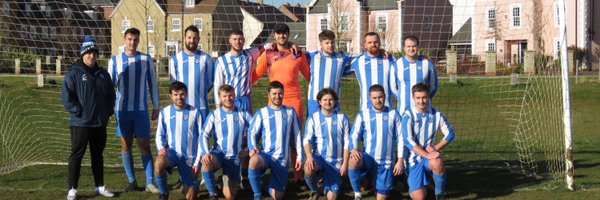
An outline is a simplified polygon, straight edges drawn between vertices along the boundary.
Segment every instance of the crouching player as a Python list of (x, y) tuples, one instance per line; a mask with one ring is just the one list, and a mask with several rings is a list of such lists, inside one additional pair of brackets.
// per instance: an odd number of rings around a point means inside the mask
[(340, 192), (341, 182), (341, 177), (346, 174), (348, 166), (349, 150), (348, 152), (349, 130), (350, 126), (348, 118), (345, 114), (339, 113), (335, 111), (338, 97), (334, 89), (326, 88), (317, 93), (316, 97), (320, 108), (320, 112), (315, 112), (309, 116), (306, 123), (305, 136), (303, 142), (306, 155), (306, 160), (304, 169), (305, 179), (311, 191), (310, 200), (318, 200), (320, 193), (316, 184), (317, 179), (323, 178), (324, 184), (325, 194), (329, 200), (336, 199)]
[[(362, 199), (360, 191), (362, 175), (368, 176), (370, 180), (374, 180), (378, 200), (387, 199), (393, 189), (393, 175), (399, 175), (403, 172), (404, 166), (402, 157), (404, 148), (401, 134), (401, 117), (396, 109), (391, 109), (385, 105), (386, 97), (383, 86), (379, 85), (374, 85), (369, 88), (370, 101), (372, 106), (359, 112), (356, 117), (351, 134), (350, 144), (349, 148), (351, 153), (349, 163), (349, 175), (352, 188), (355, 194), (355, 199)], [(397, 161), (395, 161), (394, 152), (394, 147), (397, 147)], [(359, 151), (359, 142), (362, 142), (364, 147), (362, 151)]]
[[(207, 188), (209, 192), (209, 199), (217, 199), (217, 191), (214, 184), (215, 177), (214, 173), (221, 168), (223, 169), (223, 193), (226, 199), (230, 200), (235, 198), (238, 189), (240, 178), (240, 160), (248, 156), (247, 149), (243, 149), (246, 145), (246, 133), (252, 118), (248, 112), (238, 109), (235, 105), (236, 96), (234, 88), (229, 85), (221, 85), (218, 89), (218, 93), (220, 105), (217, 109), (208, 115), (201, 133), (201, 137), (198, 150), (198, 156), (195, 163), (194, 172), (198, 173), (198, 163), (202, 161), (202, 175)], [(209, 140), (213, 135), (215, 139), (212, 147), (209, 151)]]
[[(414, 102), (414, 107), (404, 112), (402, 119), (403, 127), (402, 133), (406, 147), (410, 150), (407, 160), (409, 167), (407, 168), (409, 189), (412, 199), (425, 199), (426, 195), (426, 190), (424, 186), (428, 185), (427, 175), (433, 173), (433, 178), (435, 186), (435, 191), (436, 199), (444, 199), (443, 195), (446, 179), (443, 161), (440, 156), (441, 150), (454, 140), (455, 134), (453, 129), (443, 114), (429, 105), (429, 89), (427, 85), (423, 83), (419, 83), (412, 87), (412, 99)], [(435, 144), (437, 133), (440, 129), (445, 136), (436, 146)]]
[[(284, 87), (279, 81), (274, 81), (269, 83), (268, 89), (269, 105), (257, 111), (250, 125), (248, 133), (248, 143), (250, 159), (249, 166), (249, 178), (254, 195), (254, 199), (262, 199), (260, 177), (265, 174), (266, 168), (270, 169), (269, 194), (276, 200), (282, 200), (288, 181), (288, 171), (290, 160), (291, 151), (301, 152), (301, 134), (300, 121), (294, 108), (283, 105)], [(300, 170), (302, 165), (300, 152), (294, 167), (296, 171)], [(259, 139), (262, 140), (262, 150), (258, 148)]]
[(155, 162), (155, 176), (160, 194), (159, 199), (168, 199), (169, 189), (167, 185), (167, 175), (165, 172), (175, 166), (177, 166), (180, 176), (185, 185), (190, 188), (187, 193), (186, 199), (195, 199), (198, 191), (199, 186), (197, 180), (197, 174), (192, 174), (192, 165), (197, 152), (197, 146), (199, 135), (199, 130), (202, 125), (202, 118), (198, 109), (186, 103), (187, 93), (187, 88), (183, 82), (172, 82), (169, 88), (169, 96), (173, 104), (162, 109), (159, 115), (156, 136), (156, 143), (158, 150), (158, 156)]

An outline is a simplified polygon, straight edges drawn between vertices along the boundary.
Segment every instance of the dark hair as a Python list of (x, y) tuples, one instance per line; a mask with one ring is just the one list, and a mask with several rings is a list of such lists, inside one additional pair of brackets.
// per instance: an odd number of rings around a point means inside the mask
[(198, 28), (194, 25), (191, 25), (187, 27), (186, 28), (184, 32), (184, 33), (188, 33), (186, 32), (191, 31), (199, 35), (199, 33), (200, 33)]
[(413, 94), (417, 92), (424, 92), (429, 93), (429, 87), (424, 83), (419, 83), (415, 85), (412, 88), (412, 94)]
[(318, 92), (317, 96), (317, 100), (319, 101), (321, 100), (323, 96), (328, 95), (328, 94), (333, 96), (333, 98), (336, 102), (340, 99), (339, 98), (337, 94), (333, 89), (329, 88), (325, 88)]
[(369, 36), (376, 36), (378, 41), (380, 40), (380, 37), (378, 33), (374, 32), (369, 32), (365, 34), (364, 38), (365, 38)]
[(127, 29), (124, 33), (124, 37), (128, 34), (132, 34), (138, 36), (140, 35), (140, 30), (136, 28), (131, 28)]
[(333, 31), (329, 30), (323, 30), (320, 34), (319, 32), (318, 38), (319, 36), (319, 41), (330, 40), (335, 40), (335, 33)]
[(182, 90), (186, 92), (187, 94), (187, 87), (184, 83), (177, 81), (173, 82), (172, 82), (169, 87), (169, 93), (173, 93), (171, 92), (176, 91)]
[(242, 31), (238, 29), (235, 29), (231, 31), (229, 35), (229, 36), (234, 35), (239, 35), (244, 36), (244, 35), (243, 31)]
[(268, 88), (268, 92), (272, 91), (270, 90), (273, 89), (280, 89), (284, 90), (284, 87), (282, 83), (278, 81), (273, 81), (269, 83)]
[(221, 85), (218, 89), (218, 94), (220, 94), (222, 92), (226, 92), (230, 93), (234, 92), (234, 88), (230, 85), (226, 84), (225, 85)]
[(411, 40), (415, 42), (416, 42), (417, 46), (419, 45), (419, 41), (418, 37), (417, 37), (413, 35), (408, 35), (410, 36), (406, 36), (403, 40), (403, 47), (406, 41), (407, 40)]
[(384, 87), (382, 85), (376, 84), (374, 85), (373, 85), (369, 88), (369, 92), (383, 92), (385, 95)]

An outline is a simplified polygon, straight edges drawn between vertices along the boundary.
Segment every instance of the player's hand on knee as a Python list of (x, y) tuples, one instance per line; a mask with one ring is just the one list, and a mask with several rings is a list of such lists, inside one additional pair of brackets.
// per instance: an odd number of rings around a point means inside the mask
[(168, 157), (168, 152), (166, 148), (161, 148), (159, 151), (159, 156), (166, 157)]
[(352, 149), (351, 155), (352, 156), (350, 156), (352, 160), (357, 161), (361, 160), (362, 158), (362, 156), (360, 152), (355, 149), (353, 151)]
[(403, 160), (399, 159), (395, 165), (393, 171), (394, 176), (398, 176), (402, 174), (404, 170), (404, 164)]
[(256, 150), (250, 150), (249, 153), (250, 157), (255, 157), (253, 156), (258, 155), (258, 151)]
[(315, 168), (315, 162), (313, 158), (312, 157), (308, 157), (305, 164), (306, 170), (311, 171)]
[(431, 153), (432, 152), (438, 152), (438, 151), (435, 147), (431, 146), (427, 146), (426, 149), (426, 151)]
[(212, 162), (212, 155), (210, 154), (206, 154), (208, 155), (203, 156), (202, 160), (202, 164), (208, 167), (211, 166)]
[(200, 168), (198, 166), (194, 166), (193, 165), (192, 170), (194, 176), (198, 176), (200, 172)]
[(429, 153), (428, 153), (426, 158), (430, 160), (439, 158), (440, 155), (439, 152), (431, 152)]
[(302, 168), (302, 162), (300, 161), (296, 161), (295, 165), (295, 169), (296, 171), (300, 171)]

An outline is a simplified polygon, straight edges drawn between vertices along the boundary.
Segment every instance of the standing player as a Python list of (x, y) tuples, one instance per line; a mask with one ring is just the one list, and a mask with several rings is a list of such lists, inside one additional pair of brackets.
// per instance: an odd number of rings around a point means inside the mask
[(405, 51), (406, 55), (396, 61), (391, 70), (391, 78), (390, 82), (392, 91), (396, 97), (398, 104), (397, 108), (401, 113), (413, 106), (412, 101), (411, 89), (415, 84), (422, 83), (426, 83), (430, 88), (429, 98), (433, 98), (437, 92), (438, 82), (436, 68), (433, 62), (422, 56), (419, 56), (418, 51), (419, 41), (417, 37), (413, 36), (407, 36), (403, 41)]
[(350, 126), (348, 118), (345, 114), (339, 113), (335, 110), (339, 98), (333, 89), (326, 88), (320, 91), (317, 95), (317, 99), (321, 108), (320, 112), (313, 113), (308, 117), (305, 131), (306, 133), (303, 140), (304, 150), (306, 154), (306, 160), (304, 168), (305, 178), (307, 184), (311, 191), (310, 200), (317, 200), (319, 197), (319, 193), (315, 178), (323, 178), (325, 192), (327, 199), (331, 200), (335, 199), (339, 195), (342, 181), (341, 177), (347, 173), (349, 153), (348, 149), (349, 139), (349, 130)]
[[(350, 69), (356, 73), (358, 82), (360, 87), (360, 109), (363, 110), (367, 109), (372, 106), (369, 100), (369, 88), (373, 85), (378, 84), (384, 88), (384, 93), (390, 95), (390, 70), (395, 60), (393, 57), (385, 58), (384, 53), (380, 48), (380, 38), (378, 34), (374, 32), (365, 33), (364, 42), (364, 47), (367, 51), (352, 61)], [(391, 107), (391, 95), (386, 97), (384, 104)]]
[(171, 81), (179, 81), (184, 83), (188, 88), (188, 98), (187, 102), (198, 109), (204, 119), (206, 117), (209, 111), (209, 103), (207, 97), (210, 90), (212, 89), (214, 76), (213, 66), (213, 62), (211, 57), (205, 53), (197, 49), (199, 41), (199, 30), (195, 25), (190, 25), (185, 30), (185, 49), (172, 57), (169, 65), (170, 77)]
[[(351, 135), (350, 146), (349, 148), (351, 152), (349, 164), (349, 175), (352, 187), (355, 194), (355, 199), (361, 199), (361, 174), (366, 174), (370, 180), (375, 180), (375, 187), (377, 191), (377, 199), (387, 199), (393, 188), (393, 176), (402, 174), (404, 167), (402, 156), (403, 156), (403, 141), (400, 135), (401, 123), (401, 117), (398, 112), (385, 106), (386, 96), (383, 85), (374, 85), (369, 88), (370, 100), (372, 107), (360, 111), (356, 116)], [(397, 161), (395, 161), (394, 155), (394, 147), (397, 147)], [(363, 142), (363, 150), (358, 150), (359, 142)], [(392, 169), (394, 162), (396, 163)]]
[[(223, 193), (226, 199), (231, 200), (235, 198), (237, 192), (240, 179), (240, 163), (242, 159), (248, 157), (247, 149), (244, 150), (247, 139), (246, 135), (252, 116), (248, 112), (237, 108), (235, 104), (235, 89), (229, 85), (223, 85), (219, 87), (217, 94), (219, 97), (221, 106), (209, 114), (201, 133), (201, 140), (199, 144), (199, 151), (195, 166), (200, 166), (200, 161), (202, 161), (202, 175), (207, 188), (209, 192), (210, 199), (217, 199), (217, 191), (214, 184), (214, 173), (219, 169), (223, 168)], [(211, 136), (214, 136), (214, 146), (209, 150), (209, 141)], [(199, 171), (198, 167), (194, 167), (194, 171)]]
[[(306, 81), (310, 81), (310, 70), (306, 56), (302, 56), (302, 54), (298, 57), (294, 56), (290, 50), (292, 45), (288, 40), (290, 32), (289, 27), (285, 24), (280, 23), (275, 25), (274, 32), (275, 43), (277, 44), (277, 50), (266, 50), (259, 58), (256, 71), (253, 75), (253, 82), (255, 82), (268, 71), (269, 73), (269, 81), (277, 81), (283, 84), (286, 89), (285, 95), (283, 98), (283, 105), (289, 106), (295, 109), (300, 119), (300, 125), (303, 125), (304, 115), (304, 105), (302, 99), (302, 90), (299, 81), (299, 75), (301, 72)], [(299, 183), (302, 176), (302, 172), (297, 170), (294, 174), (294, 179), (296, 183)], [(296, 161), (296, 155), (292, 153), (292, 162)]]
[(159, 114), (159, 94), (154, 64), (150, 56), (137, 51), (139, 40), (140, 31), (135, 28), (130, 28), (125, 31), (124, 36), (126, 51), (111, 58), (108, 63), (108, 71), (114, 84), (117, 88), (116, 95), (116, 102), (115, 106), (117, 126), (117, 135), (120, 139), (122, 160), (125, 171), (128, 178), (129, 184), (125, 191), (126, 192), (137, 190), (137, 181), (134, 169), (133, 156), (131, 150), (134, 136), (136, 138), (142, 155), (141, 158), (146, 176), (146, 191), (158, 194), (158, 190), (154, 184), (154, 173), (151, 150), (149, 145), (150, 141), (150, 122), (148, 114), (148, 96), (147, 91), (149, 90), (153, 106), (152, 115), (152, 120), (156, 120)]
[(169, 96), (172, 101), (172, 104), (162, 109), (159, 115), (156, 136), (156, 144), (159, 154), (154, 165), (156, 169), (155, 173), (160, 194), (159, 199), (168, 199), (169, 193), (169, 189), (167, 185), (167, 177), (166, 170), (175, 166), (177, 166), (182, 182), (190, 188), (187, 192), (186, 199), (190, 200), (195, 199), (199, 188), (197, 180), (197, 174), (192, 174), (192, 166), (196, 157), (199, 135), (199, 131), (202, 126), (203, 119), (198, 109), (186, 103), (187, 94), (188, 88), (181, 82), (172, 82), (169, 88)]
[[(308, 114), (309, 116), (316, 112), (319, 112), (319, 103), (316, 97), (321, 90), (325, 88), (332, 88), (339, 96), (341, 93), (341, 79), (343, 76), (351, 74), (349, 65), (352, 58), (341, 52), (335, 52), (336, 47), (335, 44), (335, 35), (333, 31), (327, 30), (323, 30), (319, 35), (321, 50), (308, 53), (308, 58), (309, 56), (311, 79), (308, 88)], [(340, 106), (339, 102), (336, 102), (336, 111), (340, 111)]]
[[(429, 89), (427, 85), (423, 83), (418, 83), (412, 87), (412, 91), (413, 107), (405, 111), (402, 118), (403, 128), (402, 133), (405, 145), (410, 151), (407, 161), (409, 166), (407, 170), (410, 195), (414, 199), (425, 199), (426, 195), (426, 190), (424, 186), (428, 185), (427, 175), (433, 173), (433, 178), (435, 185), (435, 194), (437, 199), (444, 199), (443, 195), (445, 187), (446, 177), (443, 161), (440, 156), (442, 149), (452, 142), (455, 136), (454, 130), (444, 115), (440, 112), (430, 106)], [(434, 145), (439, 129), (445, 136), (439, 143)]]
[(99, 67), (97, 61), (99, 50), (97, 43), (91, 36), (86, 36), (82, 45), (80, 53), (81, 58), (70, 68), (64, 79), (61, 94), (63, 104), (65, 108), (70, 114), (71, 150), (68, 167), (68, 177), (69, 190), (67, 196), (67, 200), (72, 200), (77, 199), (77, 189), (79, 181), (82, 160), (89, 142), (91, 157), (91, 167), (94, 178), (96, 195), (101, 195), (107, 197), (111, 197), (115, 195), (107, 189), (104, 184), (104, 167), (103, 152), (105, 148), (107, 136), (106, 129), (109, 119), (113, 112), (115, 97), (114, 87), (110, 79), (110, 75), (106, 71)]
[[(295, 151), (301, 152), (302, 148), (301, 145), (300, 122), (295, 110), (282, 104), (284, 93), (284, 85), (277, 81), (269, 82), (268, 93), (270, 104), (256, 112), (249, 127), (248, 142), (250, 159), (249, 172), (249, 178), (254, 194), (254, 199), (262, 199), (260, 179), (268, 167), (270, 170), (269, 193), (276, 200), (282, 200), (287, 184), (287, 176), (290, 160), (290, 152), (295, 147)], [(300, 153), (294, 167), (296, 171), (300, 170), (302, 165)], [(262, 140), (262, 149), (258, 149), (258, 145), (259, 139)]]

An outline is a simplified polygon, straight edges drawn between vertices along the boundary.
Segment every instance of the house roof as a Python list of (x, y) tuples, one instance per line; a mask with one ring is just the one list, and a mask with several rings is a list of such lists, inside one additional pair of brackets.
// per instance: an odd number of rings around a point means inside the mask
[(328, 11), (328, 4), (332, 1), (330, 0), (313, 0), (309, 5), (310, 8), (309, 13), (327, 13)]
[(265, 42), (269, 37), (274, 26), (278, 23), (290, 23), (294, 21), (282, 13), (279, 9), (271, 5), (244, 1), (240, 1), (241, 7), (243, 9), (255, 17), (260, 21), (264, 23), (264, 26), (262, 31), (258, 36), (251, 44), (261, 44)]
[(121, 0), (78, 0), (82, 3), (87, 4), (91, 6), (114, 6)]
[(298, 45), (299, 46), (306, 46), (306, 23), (302, 22), (290, 22), (286, 23), (289, 27), (290, 31), (289, 41), (294, 43)]
[(453, 44), (463, 44), (467, 43), (470, 44), (471, 42), (471, 28), (472, 24), (471, 19), (470, 17), (461, 27), (450, 39), (448, 42), (448, 44), (452, 45)]
[(305, 20), (306, 12), (306, 8), (300, 5), (301, 4), (296, 5), (284, 4), (285, 5), (281, 5), (279, 9), (282, 10), (282, 9), (286, 9), (294, 15), (300, 20), (298, 21), (304, 22)]
[[(166, 0), (153, 0), (154, 3), (159, 7), (162, 14), (165, 15), (166, 15), (166, 12), (165, 12), (167, 8), (166, 4)], [(110, 14), (109, 18), (113, 18), (112, 17), (116, 12), (125, 0), (121, 0), (123, 1), (119, 1), (119, 2), (115, 7), (111, 14)], [(132, 0), (128, 0), (130, 1)]]
[(362, 0), (362, 1), (364, 5), (363, 9), (369, 11), (389, 10), (396, 10), (398, 9), (398, 5), (397, 0)]

